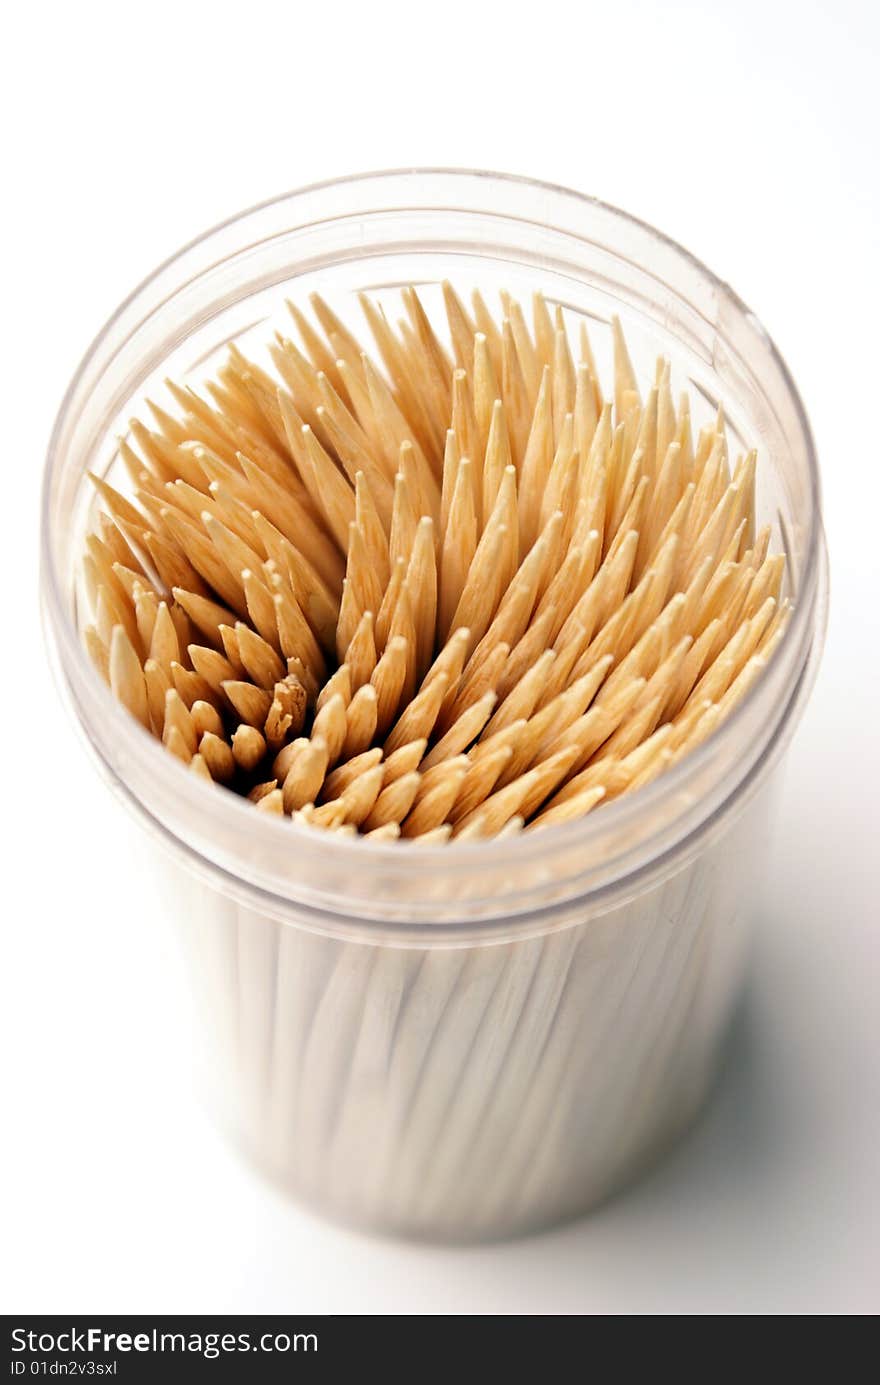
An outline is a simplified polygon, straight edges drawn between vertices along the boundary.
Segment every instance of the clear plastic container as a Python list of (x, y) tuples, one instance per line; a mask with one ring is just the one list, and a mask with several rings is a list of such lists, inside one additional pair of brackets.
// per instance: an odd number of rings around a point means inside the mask
[[(742, 978), (751, 909), (767, 849), (775, 768), (803, 708), (821, 650), (827, 584), (816, 459), (804, 410), (780, 356), (758, 321), (729, 288), (664, 235), (595, 200), (534, 182), (475, 172), (409, 171), (368, 176), (307, 188), (254, 209), (206, 234), (164, 265), (125, 302), (90, 348), (64, 400), (49, 447), (43, 507), (42, 590), (51, 653), (69, 702), (108, 777), (157, 842), (187, 949), (223, 1120), (266, 1172), (338, 1219), (444, 1240), (504, 1236), (580, 1212), (603, 1199), (680, 1133), (705, 1097)], [(132, 720), (96, 674), (81, 644), (77, 568), (94, 499), (85, 471), (115, 476), (117, 434), (162, 379), (210, 369), (232, 339), (253, 350), (283, 298), (318, 289), (354, 321), (359, 290), (386, 296), (408, 281), (423, 286), (430, 305), (443, 278), (489, 297), (500, 287), (527, 298), (537, 287), (575, 323), (585, 313), (600, 366), (610, 366), (610, 316), (621, 316), (637, 371), (650, 380), (658, 353), (671, 358), (674, 388), (689, 389), (696, 428), (724, 407), (733, 452), (758, 447), (758, 513), (786, 552), (794, 612), (771, 664), (726, 722), (692, 754), (648, 786), (572, 824), (514, 838), (430, 847), (370, 843), (310, 832), (201, 783)]]

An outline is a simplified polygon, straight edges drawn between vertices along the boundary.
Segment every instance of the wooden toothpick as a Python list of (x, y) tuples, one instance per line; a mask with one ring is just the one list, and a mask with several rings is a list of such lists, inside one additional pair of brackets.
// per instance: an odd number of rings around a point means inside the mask
[(308, 305), (291, 303), (288, 327), (268, 343), (269, 370), (235, 346), (205, 387), (166, 381), (168, 398), (147, 400), (148, 421), (133, 419), (108, 476), (92, 475), (97, 513), (83, 554), (82, 588), (92, 613), (82, 632), (92, 661), (123, 706), (198, 778), (242, 794), (259, 810), (314, 829), (408, 844), (464, 843), (572, 822), (655, 779), (714, 732), (771, 660), (790, 614), (783, 553), (771, 550), (771, 529), (756, 525), (757, 454), (729, 455), (725, 409), (673, 394), (673, 364), (632, 352), (617, 317), (607, 325), (614, 377), (603, 387), (586, 324), (535, 292), (529, 312), (505, 292), (497, 316), (478, 290), (469, 300), (447, 284), (402, 290), (398, 315), (386, 295), (359, 299), (377, 354), (369, 356), (351, 324), (347, 303), (313, 294)]

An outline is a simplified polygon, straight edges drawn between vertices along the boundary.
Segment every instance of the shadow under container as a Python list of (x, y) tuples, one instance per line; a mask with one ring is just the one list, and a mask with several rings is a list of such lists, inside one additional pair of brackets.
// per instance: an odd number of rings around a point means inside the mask
[[(159, 856), (186, 945), (221, 1118), (262, 1168), (304, 1200), (338, 1219), (399, 1233), (453, 1240), (504, 1237), (582, 1212), (608, 1196), (681, 1133), (707, 1093), (743, 975), (750, 915), (768, 843), (775, 767), (797, 721), (814, 675), (824, 631), (826, 579), (816, 460), (805, 413), (783, 362), (758, 321), (727, 286), (658, 232), (595, 200), (525, 180), (471, 172), (415, 171), (367, 176), (306, 189), (246, 212), (184, 249), (134, 292), (92, 345), (65, 399), (50, 443), (43, 511), (42, 592), (52, 657), (69, 701), (108, 778), (162, 848)], [(429, 847), (340, 839), (255, 813), (251, 805), (197, 780), (131, 719), (96, 674), (80, 642), (84, 611), (76, 570), (95, 502), (85, 472), (117, 477), (116, 435), (166, 375), (198, 381), (233, 341), (256, 351), (281, 300), (319, 290), (354, 324), (358, 290), (392, 303), (398, 286), (413, 281), (434, 310), (443, 278), (491, 298), (502, 288), (527, 299), (535, 288), (564, 307), (570, 325), (586, 319), (603, 379), (611, 372), (610, 317), (620, 315), (639, 377), (650, 383), (658, 353), (670, 358), (674, 391), (689, 390), (695, 431), (723, 406), (732, 452), (759, 449), (757, 516), (785, 552), (793, 614), (770, 664), (726, 722), (687, 758), (650, 785), (571, 824), (507, 839)]]

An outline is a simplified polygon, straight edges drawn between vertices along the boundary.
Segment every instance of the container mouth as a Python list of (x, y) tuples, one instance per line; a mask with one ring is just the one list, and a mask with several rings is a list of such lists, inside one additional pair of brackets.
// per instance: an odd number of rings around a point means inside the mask
[[(48, 446), (41, 507), (41, 596), (51, 662), (86, 737), (113, 786), (159, 839), (230, 896), (280, 918), (356, 936), (430, 931), (433, 937), (509, 935), (512, 927), (549, 928), (562, 917), (603, 912), (689, 860), (759, 785), (788, 740), (808, 695), (821, 654), (827, 601), (827, 561), (822, 524), (818, 463), (806, 413), (783, 358), (759, 320), (724, 282), (664, 233), (598, 199), (536, 180), (484, 171), (427, 168), (370, 173), (308, 186), (260, 204), (206, 232), (160, 266), (120, 306), (89, 347), (61, 403)], [(70, 549), (70, 507), (95, 445), (111, 428), (118, 406), (186, 335), (187, 325), (215, 316), (219, 299), (192, 308), (193, 293), (224, 263), (277, 246), (286, 235), (345, 226), (348, 260), (370, 254), (369, 218), (393, 216), (402, 227), (413, 212), (507, 219), (541, 240), (534, 264), (556, 263), (555, 255), (611, 255), (634, 275), (621, 299), (638, 305), (642, 278), (661, 285), (679, 312), (669, 337), (696, 343), (709, 370), (747, 371), (783, 441), (797, 454), (800, 546), (794, 610), (770, 664), (720, 726), (684, 759), (649, 784), (577, 821), (511, 837), (430, 846), (339, 837), (260, 814), (238, 796), (203, 785), (128, 715), (92, 665), (77, 628), (72, 573), (80, 551)], [(235, 285), (235, 265), (224, 280), (228, 302), (293, 275), (297, 261), (285, 260), (283, 270)], [(175, 300), (187, 300), (178, 332), (144, 346), (148, 326), (164, 315), (173, 320)], [(327, 265), (332, 271), (337, 241), (330, 236)], [(115, 393), (105, 382), (113, 371)]]

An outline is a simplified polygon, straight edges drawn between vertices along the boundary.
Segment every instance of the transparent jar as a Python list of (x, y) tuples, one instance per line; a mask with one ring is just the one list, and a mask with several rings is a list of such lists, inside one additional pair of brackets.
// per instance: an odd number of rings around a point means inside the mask
[[(224, 1122), (264, 1169), (304, 1199), (338, 1218), (395, 1232), (447, 1239), (498, 1237), (545, 1225), (603, 1200), (681, 1132), (706, 1095), (742, 979), (751, 910), (767, 844), (775, 768), (802, 710), (822, 647), (827, 583), (816, 458), (804, 410), (781, 358), (759, 322), (730, 289), (666, 236), (595, 200), (535, 182), (474, 171), (409, 171), (366, 176), (307, 188), (248, 211), (187, 246), (134, 292), (93, 342), (64, 399), (50, 443), (43, 500), (42, 591), (51, 655), (66, 695), (106, 774), (153, 836), (185, 943)], [(794, 611), (771, 663), (727, 720), (693, 753), (649, 785), (577, 822), (514, 838), (429, 847), (370, 843), (304, 830), (199, 781), (125, 713), (93, 668), (81, 642), (77, 569), (94, 502), (86, 471), (115, 477), (118, 433), (166, 375), (183, 378), (220, 360), (228, 342), (260, 343), (281, 300), (318, 289), (354, 321), (359, 290), (383, 296), (412, 281), (430, 298), (445, 277), (462, 290), (542, 292), (574, 321), (585, 314), (600, 367), (610, 370), (610, 317), (620, 315), (638, 374), (650, 380), (658, 353), (671, 359), (673, 387), (689, 390), (696, 428), (723, 406), (733, 450), (759, 449), (757, 512), (785, 552)]]

